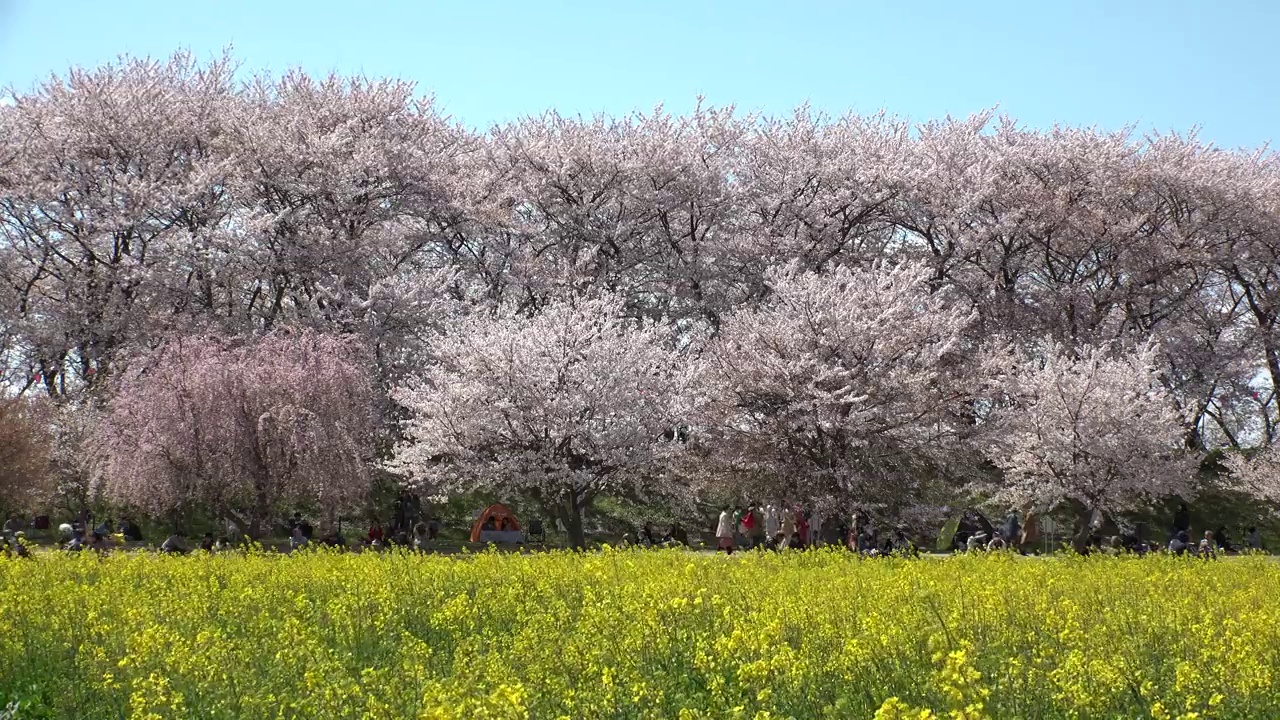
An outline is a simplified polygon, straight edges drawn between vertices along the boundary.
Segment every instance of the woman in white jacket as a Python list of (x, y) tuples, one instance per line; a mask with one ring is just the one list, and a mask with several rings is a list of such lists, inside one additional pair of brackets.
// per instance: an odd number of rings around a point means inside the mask
[(725, 550), (727, 554), (732, 554), (734, 547), (734, 521), (732, 508), (725, 508), (720, 515), (716, 530), (717, 545), (719, 549)]

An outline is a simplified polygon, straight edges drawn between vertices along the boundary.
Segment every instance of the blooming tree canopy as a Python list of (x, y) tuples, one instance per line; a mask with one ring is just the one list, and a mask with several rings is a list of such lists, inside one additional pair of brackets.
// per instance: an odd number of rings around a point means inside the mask
[(1252, 457), (1247, 458), (1239, 454), (1231, 455), (1227, 461), (1228, 467), (1237, 480), (1235, 487), (1261, 500), (1280, 505), (1280, 449), (1274, 446), (1264, 449)]
[(582, 517), (596, 496), (606, 491), (656, 497), (681, 491), (668, 473), (667, 461), (679, 448), (673, 432), (685, 418), (691, 360), (673, 346), (670, 331), (660, 323), (633, 320), (622, 315), (623, 301), (614, 295), (552, 302), (531, 318), (505, 306), (496, 316), (474, 315), (457, 321), (432, 348), (434, 360), (420, 381), (399, 388), (394, 396), (414, 413), (403, 429), (408, 439), (391, 465), (413, 483), (447, 492), (477, 490), (526, 495), (563, 523), (575, 545), (584, 545)]
[[(1280, 437), (1280, 157), (1273, 150), (1225, 150), (1190, 135), (1146, 135), (1072, 127), (1028, 128), (992, 112), (913, 125), (889, 114), (826, 116), (806, 108), (776, 118), (697, 104), (690, 113), (650, 112), (583, 118), (548, 113), (476, 131), (451, 122), (414, 84), (393, 79), (313, 77), (299, 71), (242, 78), (229, 55), (203, 62), (183, 52), (163, 60), (127, 58), (49, 79), (0, 101), (0, 393), (47, 395), (57, 404), (57, 432), (81, 436), (100, 406), (180, 338), (252, 337), (302, 330), (355, 338), (365, 352), (382, 427), (403, 415), (387, 393), (433, 367), (435, 338), (455, 313), (469, 316), (468, 333), (494, 317), (535, 316), (543, 307), (604, 294), (621, 298), (621, 314), (663, 325), (668, 336), (721, 335), (706, 386), (721, 397), (691, 435), (722, 480), (768, 484), (785, 477), (819, 496), (908, 497), (916, 480), (979, 470), (989, 404), (975, 391), (988, 371), (990, 336), (1026, 355), (1042, 354), (1045, 337), (1066, 347), (1155, 344), (1150, 360), (1182, 423), (1182, 444), (1190, 452), (1272, 446)], [(71, 505), (87, 497), (78, 442), (54, 442), (54, 465)], [(845, 310), (839, 318), (816, 311), (826, 302)]]
[(1006, 387), (1010, 404), (994, 413), (995, 431), (989, 456), (1004, 472), (1004, 485), (996, 497), (1011, 503), (1053, 506), (1064, 501), (1078, 502), (1082, 516), (1075, 544), (1081, 548), (1087, 540), (1094, 512), (1111, 513), (1133, 508), (1138, 502), (1187, 493), (1194, 469), (1183, 459), (1182, 425), (1169, 396), (1156, 377), (1156, 350), (1151, 344), (1131, 353), (1118, 355), (1105, 348), (1085, 345), (1077, 350), (1053, 344), (1045, 357), (1030, 357), (1018, 363)]
[(271, 518), (291, 505), (314, 505), (329, 515), (363, 501), (369, 486), (373, 436), (373, 394), (365, 358), (348, 342), (338, 337), (305, 332), (272, 334), (244, 344), (217, 338), (187, 338), (167, 344), (123, 379), (93, 440), (99, 463), (97, 479), (106, 497), (157, 514), (173, 513), (193, 501), (203, 501), (236, 523), (253, 538), (268, 530)]
[(741, 310), (727, 317), (708, 353), (707, 379), (713, 389), (704, 422), (712, 437), (720, 469), (738, 483), (756, 481), (758, 489), (801, 498), (832, 494), (859, 502), (894, 502), (910, 498), (925, 468), (938, 468), (973, 422), (964, 419), (973, 386), (959, 373), (966, 350), (965, 334), (974, 319), (973, 312), (948, 292), (930, 292), (930, 270), (919, 264), (900, 264), (861, 269), (839, 266), (824, 275), (790, 268), (769, 272), (770, 295), (761, 308)]

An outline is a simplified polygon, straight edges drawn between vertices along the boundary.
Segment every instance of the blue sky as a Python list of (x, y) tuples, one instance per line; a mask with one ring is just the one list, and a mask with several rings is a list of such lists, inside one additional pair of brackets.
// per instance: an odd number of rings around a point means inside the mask
[(97, 65), (122, 53), (163, 57), (182, 47), (208, 58), (230, 44), (246, 69), (302, 67), (314, 73), (338, 72), (409, 78), (436, 95), (445, 112), (474, 128), (554, 108), (565, 114), (621, 113), (665, 103), (671, 110), (686, 111), (701, 94), (711, 103), (781, 114), (806, 101), (829, 112), (886, 110), (916, 120), (965, 114), (996, 105), (1030, 126), (1065, 124), (1184, 131), (1199, 124), (1204, 138), (1225, 146), (1257, 146), (1280, 137), (1280, 2), (1229, 0), (1065, 0), (893, 2), (786, 2), (667, 0), (388, 2), (286, 1), (82, 0), (0, 0), (0, 85), (22, 88), (72, 65)]

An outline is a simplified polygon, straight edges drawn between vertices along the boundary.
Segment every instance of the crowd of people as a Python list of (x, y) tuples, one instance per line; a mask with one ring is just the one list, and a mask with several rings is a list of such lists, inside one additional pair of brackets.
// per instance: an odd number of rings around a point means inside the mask
[[(33, 521), (29, 524), (14, 514), (7, 519), (0, 534), (0, 553), (9, 556), (31, 557), (26, 531), (29, 527), (44, 530), (56, 530), (59, 549), (69, 552), (94, 551), (105, 554), (115, 547), (137, 546), (145, 542), (143, 532), (137, 523), (127, 518), (116, 524), (106, 519), (95, 525), (92, 512), (85, 510), (72, 520), (50, 529), (48, 522)], [(435, 517), (422, 519), (409, 524), (398, 515), (391, 529), (386, 530), (377, 518), (371, 518), (366, 537), (356, 547), (378, 550), (400, 547), (424, 550), (439, 537), (440, 523)], [(225, 534), (219, 536), (207, 531), (194, 546), (183, 532), (176, 530), (165, 537), (157, 549), (162, 554), (186, 554), (195, 549), (211, 553), (226, 551), (247, 543), (245, 537), (234, 524), (229, 523)], [(314, 526), (298, 512), (284, 524), (288, 534), (288, 550), (292, 552), (311, 546), (345, 548), (352, 547), (337, 524), (316, 538)]]
[[(816, 546), (841, 546), (864, 555), (917, 554), (918, 549), (903, 526), (879, 528), (866, 514), (830, 515), (816, 522), (803, 506), (788, 507), (776, 503), (759, 503), (739, 507), (725, 506), (719, 515), (715, 532), (716, 550), (731, 554), (738, 549), (797, 549)], [(1225, 527), (1205, 531), (1197, 541), (1192, 540), (1190, 511), (1183, 502), (1174, 514), (1167, 541), (1146, 540), (1143, 527), (1120, 529), (1117, 534), (1104, 537), (1096, 530), (1090, 534), (1085, 552), (1146, 554), (1156, 552), (1212, 558), (1221, 554), (1265, 550), (1258, 527), (1245, 527), (1241, 544), (1232, 542)], [(1009, 550), (1024, 553), (1035, 544), (1035, 521), (1028, 515), (1024, 524), (1013, 510), (996, 526), (972, 508), (959, 515), (951, 542), (952, 551), (969, 552)], [(428, 551), (438, 539), (442, 525), (435, 517), (412, 517), (399, 506), (391, 528), (385, 528), (377, 517), (370, 518), (367, 532), (355, 547), (375, 551), (398, 548)], [(74, 521), (61, 524), (57, 529), (63, 540), (61, 548), (70, 552), (91, 551), (105, 553), (120, 542), (139, 544), (145, 541), (140, 527), (128, 517), (115, 526), (108, 519), (94, 525), (92, 514), (85, 509)], [(297, 512), (286, 523), (290, 553), (312, 546), (351, 548), (337, 524), (316, 538), (313, 525)], [(624, 534), (623, 544), (650, 547), (689, 546), (689, 535), (679, 523), (672, 523), (663, 533), (648, 521), (634, 534)], [(25, 538), (26, 523), (10, 515), (0, 536), (0, 553), (10, 556), (31, 557)], [(226, 535), (205, 534), (194, 547), (210, 553), (233, 549), (232, 537), (244, 538), (231, 524)], [(166, 554), (186, 554), (193, 549), (182, 532), (168, 534), (157, 550)], [(481, 529), (502, 531), (514, 526), (509, 518), (488, 517)]]
[(916, 554), (918, 550), (903, 526), (880, 531), (865, 515), (854, 513), (846, 520), (844, 516), (832, 516), (815, 525), (809, 512), (802, 506), (789, 507), (771, 504), (753, 504), (740, 508), (728, 506), (720, 513), (715, 532), (717, 550), (731, 555), (736, 548), (755, 549), (800, 549), (817, 545), (844, 546), (851, 550), (871, 556), (907, 553)]
[[(864, 555), (918, 554), (918, 549), (903, 526), (878, 529), (872, 519), (863, 513), (829, 516), (816, 523), (802, 506), (787, 508), (772, 504), (754, 504), (743, 507), (724, 507), (715, 527), (716, 549), (731, 555), (736, 549), (781, 549), (814, 546), (841, 546)], [(1210, 558), (1226, 553), (1265, 550), (1257, 526), (1245, 528), (1243, 544), (1238, 545), (1230, 540), (1225, 526), (1205, 531), (1197, 543), (1190, 540), (1190, 513), (1185, 503), (1180, 503), (1166, 542), (1147, 540), (1142, 526), (1126, 526), (1113, 535), (1104, 536), (1099, 528), (1091, 528), (1084, 552), (1098, 552), (1107, 554), (1164, 552)], [(1035, 549), (1041, 536), (1036, 520), (1029, 514), (1024, 518), (1013, 509), (996, 525), (975, 509), (967, 509), (956, 518), (949, 545), (953, 552), (1013, 551), (1023, 554)]]

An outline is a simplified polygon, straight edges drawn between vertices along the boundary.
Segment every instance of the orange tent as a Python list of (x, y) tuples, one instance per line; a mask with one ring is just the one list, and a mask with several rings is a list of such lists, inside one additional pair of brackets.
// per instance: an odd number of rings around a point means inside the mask
[(494, 504), (485, 509), (474, 521), (470, 536), (470, 542), (479, 542), (483, 526), (490, 517), (494, 518), (495, 526), (501, 529), (504, 518), (508, 521), (507, 530), (521, 530), (516, 517), (504, 504)]

